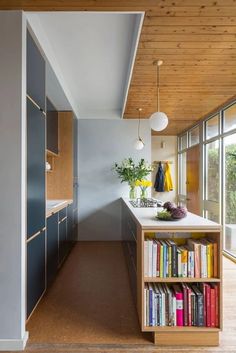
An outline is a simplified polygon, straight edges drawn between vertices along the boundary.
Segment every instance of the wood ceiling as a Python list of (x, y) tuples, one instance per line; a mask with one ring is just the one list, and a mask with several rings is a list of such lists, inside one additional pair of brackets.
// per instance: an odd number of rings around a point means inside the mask
[(142, 118), (148, 118), (156, 109), (156, 67), (152, 65), (154, 60), (158, 58), (164, 61), (161, 70), (161, 108), (169, 117), (169, 124), (162, 134), (175, 135), (179, 133), (192, 125), (198, 120), (212, 111), (236, 95), (236, 0), (95, 0), (25, 0), (20, 1), (14, 0), (0, 0), (0, 9), (19, 9), (37, 11), (48, 11), (52, 10), (65, 11), (145, 11), (145, 16), (139, 44), (124, 116), (126, 118), (137, 118), (137, 107), (143, 107)]

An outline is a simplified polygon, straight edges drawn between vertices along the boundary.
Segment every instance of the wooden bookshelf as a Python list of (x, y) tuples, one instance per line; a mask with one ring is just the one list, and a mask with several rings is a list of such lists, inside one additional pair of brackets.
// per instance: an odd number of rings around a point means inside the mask
[[(136, 273), (136, 295), (136, 304), (141, 330), (144, 332), (153, 332), (153, 339), (155, 344), (160, 345), (169, 345), (215, 346), (219, 345), (219, 333), (222, 329), (222, 318), (223, 316), (222, 309), (222, 243), (221, 226), (213, 222), (208, 221), (198, 216), (190, 215), (191, 224), (187, 224), (186, 220), (181, 224), (181, 222), (166, 222), (166, 227), (163, 226), (163, 222), (156, 221), (156, 226), (154, 226), (154, 220), (153, 213), (157, 211), (153, 209), (148, 210), (144, 209), (144, 216), (141, 216), (143, 211), (132, 208), (127, 200), (123, 200), (122, 215), (123, 221), (122, 226), (123, 242), (135, 242), (136, 250)], [(209, 283), (217, 283), (219, 287), (219, 327), (175, 326), (145, 326), (144, 319), (144, 287), (147, 282), (164, 283), (200, 283), (204, 282)], [(204, 237), (212, 239), (217, 242), (218, 260), (218, 274), (217, 278), (197, 278), (169, 277), (165, 278), (155, 277), (144, 277), (144, 241), (146, 237), (150, 237), (151, 233), (159, 233), (161, 234), (170, 233), (174, 235), (170, 239), (175, 239), (174, 233), (179, 239), (184, 234), (188, 233), (192, 238)], [(150, 212), (150, 229), (147, 225), (147, 218)], [(176, 229), (173, 223), (177, 224)]]

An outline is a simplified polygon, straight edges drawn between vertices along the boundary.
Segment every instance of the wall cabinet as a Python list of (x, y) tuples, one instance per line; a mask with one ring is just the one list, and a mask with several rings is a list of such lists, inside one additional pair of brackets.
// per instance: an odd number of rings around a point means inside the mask
[(47, 287), (51, 284), (55, 277), (57, 273), (58, 267), (58, 240), (59, 242), (58, 235), (58, 230), (59, 232), (58, 225), (59, 220), (58, 217), (58, 213), (56, 213), (47, 218), (47, 248), (46, 246), (47, 252)]
[(41, 231), (40, 234), (30, 240), (27, 244), (27, 318), (29, 316), (45, 290), (45, 231)]
[(47, 150), (55, 154), (58, 154), (59, 150), (58, 143), (58, 113), (56, 109), (49, 99), (47, 99), (47, 111), (46, 115), (47, 127)]
[(38, 48), (29, 32), (27, 32), (27, 93), (41, 109), (45, 112), (45, 62)]
[(45, 227), (45, 115), (27, 98), (27, 239)]

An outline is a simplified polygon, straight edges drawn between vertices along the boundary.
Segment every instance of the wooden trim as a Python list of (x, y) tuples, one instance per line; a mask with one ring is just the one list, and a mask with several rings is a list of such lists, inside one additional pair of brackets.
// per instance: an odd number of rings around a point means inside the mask
[(31, 238), (26, 239), (26, 243), (28, 243), (39, 235), (44, 231), (46, 230), (46, 227), (43, 228), (39, 231), (30, 237)]
[(154, 344), (160, 346), (164, 345), (167, 346), (171, 345), (180, 346), (218, 346), (219, 344), (219, 336), (218, 332), (208, 332), (204, 330), (200, 333), (192, 331), (190, 332), (155, 332), (154, 335)]
[(235, 257), (229, 253), (225, 250), (222, 251), (223, 256), (224, 256), (228, 259), (232, 261), (232, 262), (236, 264), (236, 257)]

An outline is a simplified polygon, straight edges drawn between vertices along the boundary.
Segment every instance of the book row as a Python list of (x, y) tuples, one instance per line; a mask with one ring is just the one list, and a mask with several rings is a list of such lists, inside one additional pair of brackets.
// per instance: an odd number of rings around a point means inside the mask
[(173, 239), (164, 240), (150, 239), (144, 241), (144, 277), (160, 277), (164, 278), (168, 277), (209, 278), (217, 277), (218, 272), (217, 249), (217, 242), (205, 238), (199, 239), (193, 239), (191, 238), (186, 240), (186, 244), (179, 247)]
[(219, 327), (219, 287), (217, 283), (206, 284), (208, 283), (188, 284), (184, 283), (168, 285), (168, 284), (153, 283), (145, 284), (144, 293), (144, 322), (145, 326), (187, 326), (210, 327)]

